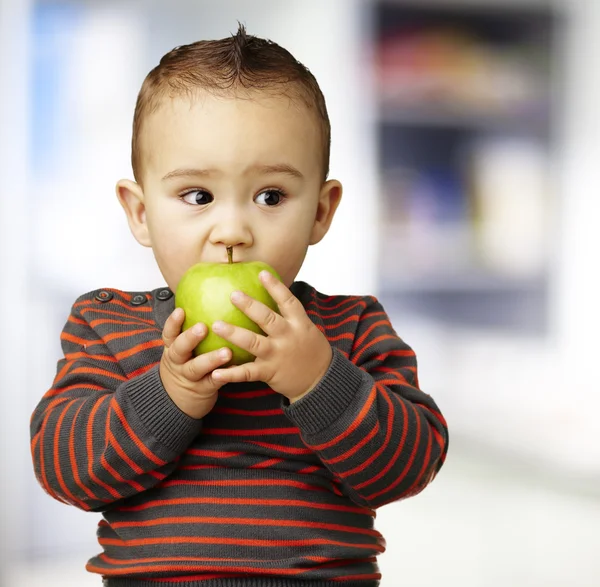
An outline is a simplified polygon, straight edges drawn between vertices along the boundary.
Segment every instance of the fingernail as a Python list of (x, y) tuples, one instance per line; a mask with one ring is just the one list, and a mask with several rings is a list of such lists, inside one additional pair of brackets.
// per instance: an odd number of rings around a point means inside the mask
[(215, 331), (220, 331), (224, 330), (225, 325), (224, 322), (221, 321), (217, 321), (213, 323), (212, 328)]
[(205, 327), (204, 324), (198, 323), (199, 324), (195, 324), (192, 328), (192, 330), (194, 334), (199, 336), (203, 335), (205, 331)]
[(229, 350), (225, 348), (224, 348), (219, 351), (219, 357), (224, 359), (229, 357)]
[(232, 291), (231, 297), (232, 301), (238, 302), (242, 300), (243, 296), (242, 292), (238, 291), (234, 291), (233, 293)]
[(269, 271), (264, 270), (260, 272), (259, 276), (263, 281), (267, 281), (272, 277)]

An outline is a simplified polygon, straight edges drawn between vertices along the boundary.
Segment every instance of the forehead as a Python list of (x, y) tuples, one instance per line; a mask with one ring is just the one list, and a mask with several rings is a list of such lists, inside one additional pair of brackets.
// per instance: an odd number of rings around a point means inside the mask
[(323, 148), (317, 114), (300, 100), (283, 95), (273, 95), (256, 92), (232, 96), (220, 96), (202, 92), (192, 97), (184, 96), (164, 99), (158, 108), (145, 119), (140, 137), (145, 169), (152, 174), (164, 174), (178, 167), (199, 165), (232, 170), (239, 169), (241, 165), (287, 163), (295, 166), (307, 175), (320, 172)]

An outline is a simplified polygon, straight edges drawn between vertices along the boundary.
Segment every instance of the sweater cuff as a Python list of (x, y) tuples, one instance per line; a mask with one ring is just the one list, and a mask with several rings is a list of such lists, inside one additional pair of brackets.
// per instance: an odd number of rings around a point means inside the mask
[[(331, 363), (327, 372), (318, 384), (302, 398), (292, 404), (284, 397), (282, 408), (284, 412), (300, 429), (305, 434), (311, 435), (317, 434), (333, 425), (346, 411), (358, 395), (363, 384), (364, 378), (367, 374), (348, 360), (341, 352), (333, 348), (333, 355)], [(366, 384), (369, 390), (371, 385)]]
[(179, 409), (167, 393), (160, 378), (158, 365), (141, 375), (129, 381), (125, 386), (125, 390), (135, 411), (146, 428), (159, 442), (177, 454), (181, 454), (200, 431), (202, 426), (202, 421), (190, 417)]

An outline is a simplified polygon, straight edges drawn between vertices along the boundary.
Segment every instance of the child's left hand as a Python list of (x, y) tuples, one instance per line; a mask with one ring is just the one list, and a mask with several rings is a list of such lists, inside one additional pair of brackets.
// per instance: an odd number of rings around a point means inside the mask
[(244, 294), (238, 296), (232, 293), (232, 302), (262, 329), (266, 336), (220, 321), (212, 325), (214, 332), (223, 338), (256, 356), (254, 361), (241, 365), (213, 370), (212, 377), (222, 383), (239, 382), (262, 381), (268, 384), (272, 389), (288, 398), (292, 404), (311, 390), (325, 374), (329, 367), (332, 357), (332, 350), (330, 344), (324, 335), (308, 317), (301, 303), (284, 284), (275, 278), (268, 271), (262, 271), (259, 278), (279, 308), (281, 315), (273, 311), (265, 305)]

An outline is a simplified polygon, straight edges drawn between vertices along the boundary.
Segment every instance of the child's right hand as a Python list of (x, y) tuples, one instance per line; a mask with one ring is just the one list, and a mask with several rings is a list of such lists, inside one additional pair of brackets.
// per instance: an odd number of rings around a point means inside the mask
[(162, 336), (165, 348), (160, 362), (159, 371), (162, 383), (170, 397), (179, 408), (190, 417), (200, 419), (212, 410), (218, 398), (218, 390), (224, 384), (213, 379), (211, 375), (214, 369), (222, 366), (230, 360), (232, 355), (231, 350), (226, 347), (194, 357), (193, 350), (206, 335), (208, 331), (205, 324), (197, 324), (181, 333), (181, 329), (186, 315), (182, 308), (176, 308), (166, 321)]

